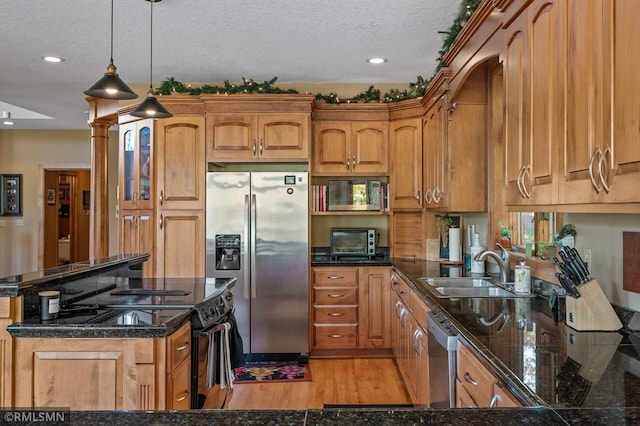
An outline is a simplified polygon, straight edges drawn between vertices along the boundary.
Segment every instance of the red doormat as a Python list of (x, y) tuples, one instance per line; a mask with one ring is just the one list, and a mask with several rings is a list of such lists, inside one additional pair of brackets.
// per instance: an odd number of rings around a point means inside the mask
[(234, 371), (236, 379), (233, 382), (237, 384), (252, 383), (298, 382), (303, 381), (311, 381), (311, 373), (308, 364), (288, 363), (274, 363), (272, 364), (248, 364), (242, 367), (236, 368)]

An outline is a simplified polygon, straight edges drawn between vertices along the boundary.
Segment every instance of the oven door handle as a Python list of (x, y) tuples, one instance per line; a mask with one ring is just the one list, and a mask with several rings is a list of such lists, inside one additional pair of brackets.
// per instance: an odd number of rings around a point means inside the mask
[(200, 330), (193, 330), (193, 337), (208, 337), (215, 333), (216, 332), (223, 330), (223, 329), (226, 322), (222, 323), (215, 324), (207, 328)]

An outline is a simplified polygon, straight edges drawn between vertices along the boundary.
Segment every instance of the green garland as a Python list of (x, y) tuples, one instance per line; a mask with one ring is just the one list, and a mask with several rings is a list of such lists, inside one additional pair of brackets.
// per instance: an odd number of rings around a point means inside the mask
[[(200, 87), (195, 88), (177, 81), (173, 76), (166, 79), (155, 92), (158, 95), (185, 94), (191, 95), (210, 94), (277, 94), (282, 93), (295, 94), (299, 93), (294, 89), (281, 89), (274, 85), (278, 78), (274, 76), (271, 80), (257, 83), (252, 79), (246, 79), (242, 77), (243, 82), (240, 84), (230, 83), (227, 79), (222, 86), (205, 84)], [(320, 93), (316, 95), (316, 99), (328, 103), (364, 103), (377, 102), (392, 103), (421, 97), (431, 80), (426, 80), (418, 75), (416, 83), (409, 83), (409, 89), (402, 90), (392, 89), (380, 99), (380, 90), (371, 85), (368, 89), (351, 98), (341, 98), (334, 92), (324, 95)], [(479, 5), (484, 0), (461, 0), (458, 14), (449, 30), (440, 32), (447, 35), (439, 54), (436, 72), (441, 68), (446, 66), (443, 59), (458, 35)]]

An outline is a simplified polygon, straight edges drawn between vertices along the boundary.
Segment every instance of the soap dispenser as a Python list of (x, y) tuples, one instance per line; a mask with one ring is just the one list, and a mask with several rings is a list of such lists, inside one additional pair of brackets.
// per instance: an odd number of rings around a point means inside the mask
[(471, 274), (484, 274), (485, 270), (485, 261), (479, 261), (475, 260), (475, 256), (483, 251), (484, 247), (480, 243), (480, 237), (478, 232), (474, 234), (473, 244), (470, 248), (471, 260)]

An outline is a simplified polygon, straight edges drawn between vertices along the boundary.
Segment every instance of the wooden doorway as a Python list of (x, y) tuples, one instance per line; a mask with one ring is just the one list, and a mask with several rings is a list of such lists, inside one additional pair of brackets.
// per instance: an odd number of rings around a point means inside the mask
[(49, 268), (64, 264), (89, 260), (89, 243), (90, 185), (90, 170), (86, 168), (51, 168), (47, 167), (42, 169), (42, 190), (44, 201), (42, 205), (41, 247), (40, 260), (41, 268)]

